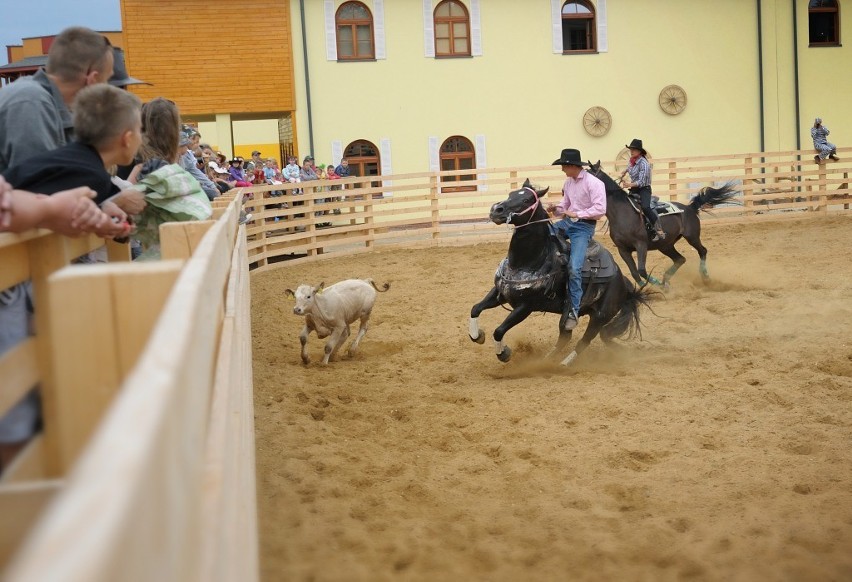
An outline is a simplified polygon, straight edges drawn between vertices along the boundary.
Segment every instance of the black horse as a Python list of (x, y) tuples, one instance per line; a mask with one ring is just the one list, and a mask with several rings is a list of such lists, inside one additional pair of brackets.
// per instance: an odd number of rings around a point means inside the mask
[[(511, 223), (515, 228), (510, 244), (507, 258), (502, 261), (495, 275), (494, 286), (481, 302), (472, 307), (470, 318), (469, 336), (476, 343), (484, 343), (485, 335), (478, 327), (478, 318), (482, 311), (508, 303), (512, 311), (493, 333), (497, 358), (506, 363), (511, 357), (511, 349), (502, 342), (507, 331), (524, 320), (533, 312), (562, 313), (558, 340), (552, 354), (560, 355), (573, 334), (561, 325), (566, 315), (567, 248), (550, 233), (550, 219), (540, 200), (549, 190), (534, 190), (527, 179), (522, 188), (511, 192), (506, 200), (492, 205), (489, 218), (497, 224)], [(589, 247), (599, 254), (594, 261), (587, 260), (584, 269), (584, 290), (579, 315), (589, 315), (590, 319), (585, 333), (572, 352), (561, 361), (566, 365), (571, 363), (599, 333), (606, 344), (616, 337), (630, 336), (639, 329), (639, 307), (647, 303), (647, 291), (637, 287), (621, 273), (609, 252), (596, 243)]]
[[(686, 261), (685, 257), (677, 251), (674, 244), (684, 237), (700, 256), (699, 272), (705, 281), (710, 279), (706, 264), (707, 250), (700, 241), (701, 226), (699, 212), (730, 200), (736, 196), (736, 190), (731, 182), (719, 188), (705, 187), (687, 204), (671, 202), (680, 212), (660, 215), (660, 222), (666, 234), (666, 238), (656, 241), (651, 240), (642, 212), (628, 200), (627, 193), (611, 177), (601, 170), (601, 165), (600, 161), (590, 165), (589, 172), (604, 182), (607, 196), (607, 217), (611, 238), (634, 279), (641, 285), (647, 282), (667, 286), (670, 279)], [(648, 275), (646, 268), (646, 258), (648, 250), (657, 250), (673, 260), (673, 265), (665, 272), (662, 282)], [(632, 256), (633, 251), (637, 253), (638, 267)]]

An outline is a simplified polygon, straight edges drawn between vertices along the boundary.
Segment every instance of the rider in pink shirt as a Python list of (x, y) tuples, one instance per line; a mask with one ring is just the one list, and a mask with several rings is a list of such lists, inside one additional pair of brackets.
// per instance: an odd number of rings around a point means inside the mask
[(570, 305), (566, 306), (560, 326), (566, 330), (572, 330), (577, 325), (582, 295), (582, 279), (581, 270), (584, 262), (586, 250), (595, 232), (596, 221), (606, 215), (606, 194), (603, 182), (583, 169), (579, 149), (563, 149), (560, 158), (554, 161), (552, 165), (560, 165), (567, 178), (563, 187), (563, 198), (559, 204), (548, 205), (548, 211), (563, 219), (551, 225), (559, 237), (570, 239), (571, 247), (566, 302), (570, 301)]

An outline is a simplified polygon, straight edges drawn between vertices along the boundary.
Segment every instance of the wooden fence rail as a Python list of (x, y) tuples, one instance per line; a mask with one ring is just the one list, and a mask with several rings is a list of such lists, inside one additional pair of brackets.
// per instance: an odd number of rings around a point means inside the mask
[(0, 414), (38, 382), (44, 409), (44, 434), (34, 440), (0, 479), (0, 567), (1, 579), (11, 581), (49, 580), (88, 581), (137, 580), (254, 580), (258, 579), (248, 265), (244, 228), (236, 226), (241, 200), (233, 197), (216, 204), (213, 221), (168, 224), (161, 227), (163, 261), (69, 266), (70, 260), (104, 243), (93, 237), (73, 240), (42, 232), (22, 236), (0, 235), (1, 288), (29, 279), (33, 280), (37, 335), (0, 358), (0, 371), (16, 370), (15, 374), (0, 374)]
[[(268, 270), (285, 261), (311, 261), (327, 253), (344, 254), (367, 252), (380, 245), (416, 245), (463, 244), (481, 240), (508, 240), (508, 230), (487, 221), (489, 207), (528, 178), (534, 183), (552, 188), (548, 198), (558, 200), (564, 176), (557, 166), (529, 166), (366, 177), (247, 188), (242, 191), (252, 197), (245, 206), (253, 216), (247, 229), (249, 261), (253, 269)], [(703, 186), (733, 182), (741, 191), (734, 203), (717, 208), (702, 221), (709, 224), (798, 217), (800, 212), (848, 212), (850, 201), (849, 175), (852, 165), (847, 159), (852, 148), (839, 148), (840, 162), (815, 163), (810, 150), (737, 154), (717, 156), (654, 159), (654, 194), (665, 200), (686, 202)], [(614, 177), (622, 170), (611, 163), (604, 163), (604, 169)]]

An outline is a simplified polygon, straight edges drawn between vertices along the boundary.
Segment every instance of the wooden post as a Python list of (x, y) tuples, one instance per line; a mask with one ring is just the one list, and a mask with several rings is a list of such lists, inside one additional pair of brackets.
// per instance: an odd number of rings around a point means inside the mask
[(518, 177), (518, 170), (510, 170), (510, 191), (517, 190), (519, 188)]
[(438, 239), (440, 232), (439, 199), (439, 187), (440, 179), (437, 172), (430, 177), (430, 197), (431, 219), (431, 235), (432, 239)]
[(676, 201), (676, 195), (672, 194), (671, 192), (677, 189), (677, 185), (675, 181), (677, 177), (676, 161), (672, 161), (668, 163), (669, 172), (668, 176), (669, 182), (669, 201)]
[[(161, 255), (162, 260), (177, 259), (189, 259), (208, 230), (214, 225), (216, 221), (187, 221), (185, 222), (173, 222), (161, 224), (159, 228), (160, 233)], [(227, 211), (226, 207), (223, 212)]]
[(375, 237), (374, 210), (374, 203), (373, 196), (370, 195), (365, 198), (365, 224), (367, 227), (367, 236), (366, 247), (372, 249), (374, 246)]
[(819, 173), (818, 187), (819, 191), (819, 202), (816, 210), (820, 212), (827, 213), (828, 209), (827, 198), (828, 198), (827, 185), (827, 163), (818, 163)]
[(744, 209), (743, 216), (750, 216), (754, 214), (753, 206), (754, 202), (753, 197), (754, 193), (753, 168), (753, 160), (751, 156), (745, 157), (745, 172), (746, 178), (743, 182)]
[(310, 247), (307, 251), (307, 256), (315, 256), (318, 254), (315, 245), (317, 241), (316, 230), (316, 221), (314, 216), (315, 200), (314, 201), (315, 189), (312, 187), (305, 187), (303, 190), (303, 194), (306, 199), (305, 202), (305, 218), (310, 220), (306, 230), (309, 237)]
[(183, 263), (179, 261), (161, 261), (138, 264), (68, 266), (49, 277), (48, 303), (40, 306), (46, 312), (48, 325), (40, 330), (49, 349), (54, 377), (51, 390), (42, 390), (45, 406), (45, 428), (58, 439), (59, 465), (64, 472), (72, 465), (86, 444), (121, 383), (135, 364), (163, 307)]

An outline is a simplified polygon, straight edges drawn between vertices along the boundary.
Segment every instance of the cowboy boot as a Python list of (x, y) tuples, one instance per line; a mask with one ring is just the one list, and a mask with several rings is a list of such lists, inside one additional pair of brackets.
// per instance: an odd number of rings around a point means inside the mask
[(654, 225), (655, 234), (651, 240), (654, 241), (658, 241), (666, 238), (666, 234), (661, 225), (661, 224), (658, 218)]

